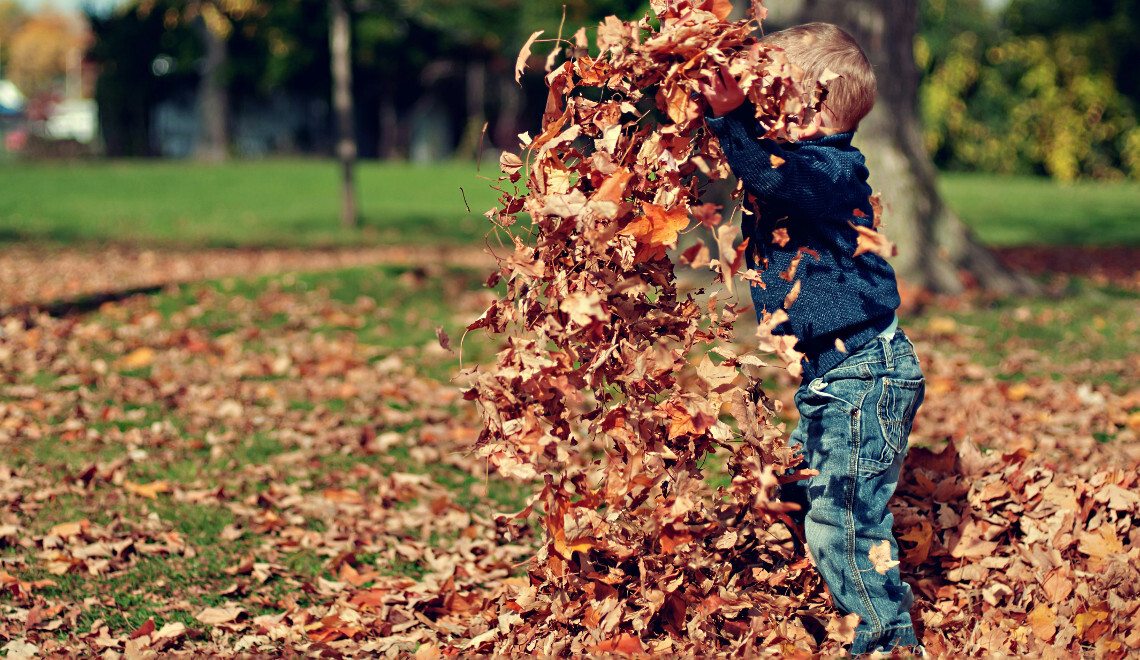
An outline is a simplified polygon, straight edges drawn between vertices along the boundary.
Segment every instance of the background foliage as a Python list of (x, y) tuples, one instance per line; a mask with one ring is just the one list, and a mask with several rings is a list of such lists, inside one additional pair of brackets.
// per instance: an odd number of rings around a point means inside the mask
[(977, 0), (924, 0), (921, 31), (915, 50), (924, 74), (921, 102), (926, 142), (939, 167), (990, 172), (1043, 174), (1066, 181), (1084, 177), (1111, 178), (1140, 178), (1140, 134), (1136, 111), (1140, 88), (1136, 73), (1127, 66), (1137, 56), (1140, 22), (1140, 3), (1133, 0), (1106, 0), (1077, 4), (1046, 0), (1015, 0), (995, 17)]

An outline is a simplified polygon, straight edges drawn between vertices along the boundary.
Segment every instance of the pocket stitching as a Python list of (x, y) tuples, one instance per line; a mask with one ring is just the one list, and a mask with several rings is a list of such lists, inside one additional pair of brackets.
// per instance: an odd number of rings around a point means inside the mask
[[(901, 428), (908, 417), (913, 418), (918, 400), (918, 392), (924, 386), (925, 379), (892, 379), (888, 377), (883, 377), (883, 391), (880, 397), (877, 408), (877, 417), (883, 434), (886, 446), (893, 450), (896, 454), (903, 451), (904, 438)], [(896, 420), (886, 418), (885, 411), (888, 407), (888, 396), (892, 386), (897, 387), (910, 393), (910, 400), (902, 414), (902, 419)], [(885, 453), (880, 462), (887, 463)]]

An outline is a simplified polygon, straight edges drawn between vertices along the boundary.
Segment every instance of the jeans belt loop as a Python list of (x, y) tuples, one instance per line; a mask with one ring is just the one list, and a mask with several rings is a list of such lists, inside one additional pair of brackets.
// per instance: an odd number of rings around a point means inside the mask
[(894, 366), (894, 353), (892, 349), (893, 339), (889, 339), (885, 337), (880, 337), (883, 348), (885, 360), (885, 366), (888, 370), (892, 370)]

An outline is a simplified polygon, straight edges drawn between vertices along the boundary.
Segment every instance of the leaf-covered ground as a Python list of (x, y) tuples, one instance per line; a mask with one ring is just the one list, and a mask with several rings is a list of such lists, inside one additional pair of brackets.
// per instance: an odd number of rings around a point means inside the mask
[[(457, 656), (489, 649), (498, 636), (514, 633), (530, 587), (524, 571), (540, 540), (531, 526), (496, 522), (496, 513), (522, 510), (534, 486), (501, 479), (468, 454), (481, 423), (452, 378), (460, 359), (440, 346), (435, 328), (443, 327), (458, 352), (463, 328), (486, 307), (485, 269), (437, 265), (479, 263), (478, 251), (333, 272), (243, 278), (275, 270), (310, 270), (390, 260), (379, 253), (347, 263), (343, 254), (292, 252), (266, 267), (258, 254), (107, 253), (50, 255), (11, 250), (0, 255), (5, 284), (0, 309), (0, 587), (0, 643), (9, 657), (279, 654)], [(905, 572), (920, 596), (915, 614), (934, 655), (1046, 654), (1127, 657), (1140, 649), (1140, 304), (1134, 259), (1121, 270), (1054, 282), (1052, 297), (996, 303), (973, 297), (936, 301), (904, 321), (924, 360), (930, 386), (895, 509)], [(835, 619), (815, 611), (785, 623), (771, 643), (773, 656), (812, 653)], [(808, 562), (799, 562), (768, 578), (790, 599), (819, 585)], [(464, 362), (487, 360), (495, 348), (474, 332), (462, 342)], [(768, 389), (790, 404), (792, 384), (773, 372)], [(126, 297), (105, 293), (160, 286), (181, 283)]]

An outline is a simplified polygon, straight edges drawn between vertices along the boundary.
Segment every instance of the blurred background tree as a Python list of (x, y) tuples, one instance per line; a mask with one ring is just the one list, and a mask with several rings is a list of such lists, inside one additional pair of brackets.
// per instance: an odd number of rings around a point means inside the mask
[(1140, 177), (1140, 128), (1137, 123), (1137, 104), (1140, 100), (1140, 71), (1132, 64), (1140, 54), (1140, 0), (1096, 0), (1082, 4), (1055, 0), (1013, 0), (999, 13), (990, 12), (977, 0), (922, 0), (921, 27), (914, 54), (923, 76), (921, 103), (925, 145), (941, 169), (1040, 174), (1067, 181), (1083, 177), (1105, 178)]
[(27, 96), (32, 97), (51, 92), (58, 81), (67, 75), (69, 66), (77, 67), (89, 45), (85, 28), (76, 17), (49, 10), (30, 15), (23, 14), (18, 7), (13, 7), (6, 3), (0, 6), (0, 36), (6, 46), (6, 74)]

